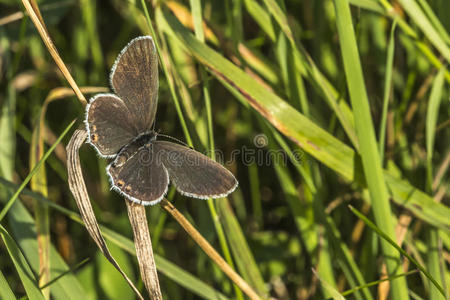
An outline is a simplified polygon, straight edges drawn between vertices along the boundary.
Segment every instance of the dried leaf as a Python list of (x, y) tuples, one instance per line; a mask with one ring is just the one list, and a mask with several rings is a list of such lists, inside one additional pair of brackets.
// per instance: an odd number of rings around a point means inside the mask
[(67, 166), (68, 168), (68, 180), (70, 189), (75, 199), (85, 225), (90, 235), (94, 240), (101, 251), (105, 256), (122, 275), (141, 300), (144, 299), (140, 293), (128, 277), (123, 271), (111, 254), (101, 233), (92, 208), (83, 177), (79, 157), (79, 149), (83, 144), (87, 136), (87, 131), (78, 128), (74, 133), (66, 148), (68, 156)]

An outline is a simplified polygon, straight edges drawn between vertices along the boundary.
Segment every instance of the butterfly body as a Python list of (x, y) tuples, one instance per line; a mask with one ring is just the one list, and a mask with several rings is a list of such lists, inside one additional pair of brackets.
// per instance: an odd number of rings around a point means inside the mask
[(151, 151), (152, 144), (151, 142), (155, 140), (157, 135), (156, 132), (151, 132), (142, 134), (137, 137), (129, 143), (122, 148), (118, 153), (113, 162), (111, 163), (112, 167), (119, 167), (123, 165), (130, 158), (142, 151)]
[(165, 196), (170, 180), (174, 184), (179, 192), (188, 196), (203, 199), (223, 197), (230, 193), (236, 188), (238, 183), (231, 172), (204, 155), (190, 148), (174, 143), (157, 139), (157, 133), (152, 130), (157, 108), (158, 74), (158, 59), (152, 38), (148, 36), (134, 38), (120, 53), (112, 69), (110, 80), (115, 94), (98, 94), (92, 98), (86, 108), (86, 117), (85, 122), (88, 133), (88, 141), (102, 157), (114, 159), (105, 169), (113, 189), (130, 200), (145, 205), (152, 205), (158, 203)]

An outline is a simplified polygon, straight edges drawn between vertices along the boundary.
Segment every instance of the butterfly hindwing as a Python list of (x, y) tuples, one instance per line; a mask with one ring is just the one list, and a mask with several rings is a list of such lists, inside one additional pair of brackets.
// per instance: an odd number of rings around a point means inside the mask
[(163, 198), (167, 191), (169, 182), (169, 176), (167, 171), (161, 162), (155, 157), (153, 145), (150, 142), (143, 145), (139, 142), (139, 139), (136, 139), (128, 145), (119, 153), (114, 161), (107, 167), (107, 171), (114, 189), (132, 201), (145, 205), (153, 205), (159, 202)]
[(88, 142), (94, 146), (102, 156), (110, 157), (115, 156), (120, 149), (132, 140), (137, 135), (137, 131), (134, 126), (127, 108), (122, 100), (113, 94), (99, 94), (92, 98), (86, 108), (86, 117), (85, 121), (88, 134)]
[(129, 110), (135, 124), (140, 133), (146, 132), (150, 130), (155, 117), (157, 107), (158, 85), (158, 60), (157, 53), (152, 39), (149, 35), (133, 39), (120, 53), (113, 66), (110, 77), (112, 87), (116, 93), (125, 103)]
[(221, 165), (202, 154), (192, 149), (181, 145), (166, 141), (153, 141), (155, 151), (157, 156), (162, 162), (169, 174), (170, 179), (180, 193), (191, 197), (203, 199), (224, 197), (236, 189), (238, 183), (233, 174)]

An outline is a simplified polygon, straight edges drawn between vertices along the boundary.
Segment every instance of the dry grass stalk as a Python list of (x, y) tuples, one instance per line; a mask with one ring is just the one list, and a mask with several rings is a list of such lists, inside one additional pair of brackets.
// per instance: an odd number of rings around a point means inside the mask
[(162, 299), (157, 273), (156, 267), (154, 259), (152, 246), (145, 209), (145, 206), (140, 205), (127, 200), (125, 200), (128, 210), (128, 214), (133, 231), (137, 258), (139, 262), (139, 266), (142, 279), (149, 293), (151, 299), (157, 300)]
[(176, 220), (203, 250), (218, 266), (249, 298), (253, 300), (258, 299), (262, 299), (260, 297), (249, 284), (226, 263), (226, 262), (217, 252), (206, 240), (193, 226), (170, 202), (165, 199), (161, 200), (161, 206), (175, 218)]
[(83, 106), (85, 106), (87, 102), (84, 96), (80, 90), (78, 86), (69, 72), (66, 66), (61, 58), (46, 29), (40, 14), (38, 7), (36, 3), (32, 4), (29, 0), (21, 0), (25, 8), (33, 22), (46, 46), (48, 50), (61, 72), (68, 82)]

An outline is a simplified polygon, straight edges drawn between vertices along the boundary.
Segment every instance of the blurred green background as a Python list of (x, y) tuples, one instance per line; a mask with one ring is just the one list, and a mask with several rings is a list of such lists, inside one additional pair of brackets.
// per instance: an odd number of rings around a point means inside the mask
[[(148, 12), (156, 32), (166, 70), (161, 69), (156, 130), (192, 144), (196, 150), (206, 153), (214, 148), (222, 153), (221, 161), (239, 179), (239, 188), (227, 198), (208, 203), (169, 191), (168, 198), (261, 296), (282, 299), (318, 299), (347, 297), (353, 299), (383, 299), (390, 292), (415, 299), (446, 299), (422, 272), (403, 273), (418, 269), (409, 258), (396, 259), (404, 286), (380, 284), (386, 253), (382, 251), (379, 234), (348, 209), (349, 203), (383, 230), (383, 217), (392, 224), (388, 235), (429, 272), (447, 294), (449, 280), (450, 217), (448, 189), (449, 145), (449, 72), (445, 69), (450, 60), (450, 2), (446, 0), (404, 0), (400, 1), (350, 0), (351, 19), (345, 19), (338, 7), (347, 1), (195, 0), (147, 2)], [(67, 183), (66, 147), (73, 129), (62, 140), (1, 222), (0, 299), (48, 298), (57, 299), (132, 299), (136, 297), (121, 275), (103, 257), (77, 216), (78, 210)], [(58, 88), (69, 87), (19, 1), (0, 0), (0, 193), (2, 209), (39, 160), (74, 118), (81, 127), (85, 111), (76, 97)], [(50, 36), (78, 86), (84, 88), (86, 98), (109, 87), (109, 71), (118, 53), (133, 37), (151, 34), (141, 1), (46, 0), (37, 2)], [(246, 298), (167, 213), (157, 205), (146, 210), (164, 299), (242, 299)], [(138, 288), (144, 292), (132, 243), (132, 233), (123, 199), (111, 190), (104, 170), (108, 162), (98, 157), (92, 147), (84, 146), (80, 154), (85, 180), (98, 221), (108, 230), (106, 236), (113, 255)], [(380, 156), (389, 195), (385, 202), (386, 212), (370, 205), (370, 183), (365, 177), (364, 152), (351, 90), (356, 85), (366, 91), (372, 119), (366, 120), (374, 129), (378, 144), (369, 147)], [(42, 291), (39, 270), (37, 228), (43, 228), (42, 239), (51, 238), (51, 280), (64, 274)], [(349, 42), (337, 26), (353, 23), (358, 56), (341, 45)], [(350, 74), (346, 58), (361, 62), (365, 86)], [(270, 157), (270, 153), (282, 153), (282, 159), (256, 159)], [(173, 90), (180, 107), (177, 113)]]

